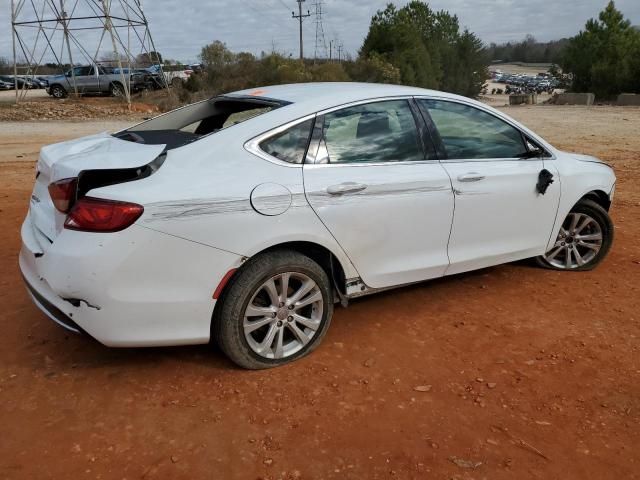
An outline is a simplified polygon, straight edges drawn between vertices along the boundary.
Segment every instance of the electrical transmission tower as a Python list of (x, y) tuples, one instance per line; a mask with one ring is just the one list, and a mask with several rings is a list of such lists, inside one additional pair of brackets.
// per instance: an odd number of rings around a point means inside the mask
[(298, 15), (295, 14), (295, 12), (292, 12), (292, 18), (299, 20), (299, 34), (300, 54), (300, 58), (301, 62), (304, 58), (303, 47), (303, 33), (302, 26), (304, 18), (310, 17), (312, 15), (308, 9), (307, 14), (302, 14), (302, 3), (307, 0), (296, 0), (298, 4)]
[[(142, 0), (11, 0), (14, 71), (16, 86), (19, 72), (28, 77), (35, 77), (43, 63), (56, 63), (64, 73), (65, 66), (69, 66), (71, 73), (70, 82), (77, 96), (79, 85), (75, 76), (73, 66), (81, 63), (94, 65), (108, 63), (119, 70), (126, 99), (130, 105), (130, 81), (125, 76), (125, 68), (127, 72), (143, 63), (160, 65), (161, 80), (166, 83), (160, 60), (151, 35), (148, 22), (143, 10)], [(27, 89), (16, 89), (16, 103), (26, 96)]]
[(315, 0), (315, 2), (313, 5), (315, 8), (315, 24), (316, 28), (315, 35), (315, 41), (314, 60), (318, 58), (319, 54), (321, 53), (323, 58), (328, 58), (327, 44), (325, 36), (322, 15), (323, 17), (323, 7), (324, 3), (323, 0)]

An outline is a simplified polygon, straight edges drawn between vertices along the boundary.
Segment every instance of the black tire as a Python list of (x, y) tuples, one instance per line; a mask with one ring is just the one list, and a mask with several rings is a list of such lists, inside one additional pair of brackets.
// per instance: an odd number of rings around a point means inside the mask
[(608, 212), (601, 206), (595, 202), (589, 199), (583, 199), (573, 207), (568, 217), (574, 213), (587, 215), (597, 222), (602, 234), (602, 240), (600, 249), (596, 255), (583, 265), (568, 269), (559, 267), (552, 264), (543, 256), (536, 257), (536, 262), (539, 266), (550, 269), (564, 271), (588, 271), (594, 269), (606, 256), (610, 250), (613, 243), (614, 235), (614, 227)]
[[(248, 369), (265, 369), (287, 364), (312, 352), (320, 343), (329, 327), (333, 312), (333, 292), (328, 275), (315, 261), (295, 251), (275, 250), (252, 258), (236, 273), (218, 301), (212, 320), (212, 336), (223, 352), (238, 366)], [(323, 306), (320, 324), (310, 341), (297, 352), (283, 358), (265, 358), (254, 351), (245, 337), (243, 325), (245, 312), (254, 295), (269, 278), (287, 272), (301, 273), (314, 281), (322, 295)]]
[(67, 91), (60, 85), (54, 85), (50, 87), (50, 95), (57, 99), (61, 99), (67, 97)]
[(120, 97), (124, 96), (124, 88), (122, 84), (118, 82), (114, 82), (110, 84), (109, 88), (109, 92), (111, 96), (116, 97)]

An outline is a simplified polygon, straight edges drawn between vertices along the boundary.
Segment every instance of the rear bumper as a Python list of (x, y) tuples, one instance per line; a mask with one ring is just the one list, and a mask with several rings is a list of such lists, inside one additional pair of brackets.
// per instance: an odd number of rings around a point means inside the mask
[(124, 347), (181, 345), (208, 343), (210, 336), (210, 324), (215, 302), (211, 296), (218, 283), (227, 271), (240, 265), (242, 257), (134, 225), (125, 231), (112, 234), (97, 234), (63, 230), (50, 245), (44, 245), (34, 236), (29, 215), (22, 228), (22, 247), (19, 258), (19, 265), (30, 295), (35, 303), (49, 318), (70, 331), (85, 333), (107, 346)]
[(46, 315), (57, 324), (68, 330), (78, 334), (83, 333), (83, 331), (80, 326), (75, 323), (70, 317), (48, 300), (30, 284), (24, 276), (23, 277), (27, 291), (35, 305)]

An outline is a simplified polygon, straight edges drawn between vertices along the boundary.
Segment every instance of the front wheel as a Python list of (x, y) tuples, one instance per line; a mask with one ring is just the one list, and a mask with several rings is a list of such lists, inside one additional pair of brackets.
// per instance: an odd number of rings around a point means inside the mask
[(563, 222), (554, 246), (544, 255), (536, 258), (538, 264), (544, 267), (559, 270), (585, 271), (593, 269), (604, 259), (611, 247), (614, 235), (614, 229), (613, 224), (606, 210), (596, 203), (585, 198), (575, 206)]
[(283, 365), (308, 354), (316, 348), (328, 329), (333, 311), (333, 294), (327, 273), (314, 261), (298, 252), (281, 250), (259, 255), (249, 260), (236, 275), (219, 300), (221, 304), (215, 308), (212, 332), (219, 346), (232, 361), (242, 367), (250, 369), (262, 369)]

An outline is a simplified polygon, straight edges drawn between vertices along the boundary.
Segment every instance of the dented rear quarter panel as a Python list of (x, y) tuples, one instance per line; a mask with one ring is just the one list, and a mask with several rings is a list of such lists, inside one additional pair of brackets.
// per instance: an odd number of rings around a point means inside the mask
[[(287, 106), (215, 133), (185, 146), (168, 151), (165, 162), (156, 173), (145, 179), (91, 190), (88, 194), (104, 198), (132, 201), (143, 205), (146, 211), (136, 223), (141, 226), (240, 255), (250, 257), (269, 247), (292, 241), (306, 241), (321, 245), (333, 253), (341, 263), (348, 278), (358, 276), (348, 257), (316, 215), (306, 200), (301, 165), (282, 165), (265, 160), (247, 151), (244, 147), (246, 141), (279, 125), (301, 118), (299, 109)], [(290, 205), (283, 214), (268, 216), (257, 212), (251, 204), (251, 193), (257, 186), (269, 183), (281, 185), (290, 192)], [(274, 197), (273, 202), (280, 201)]]

